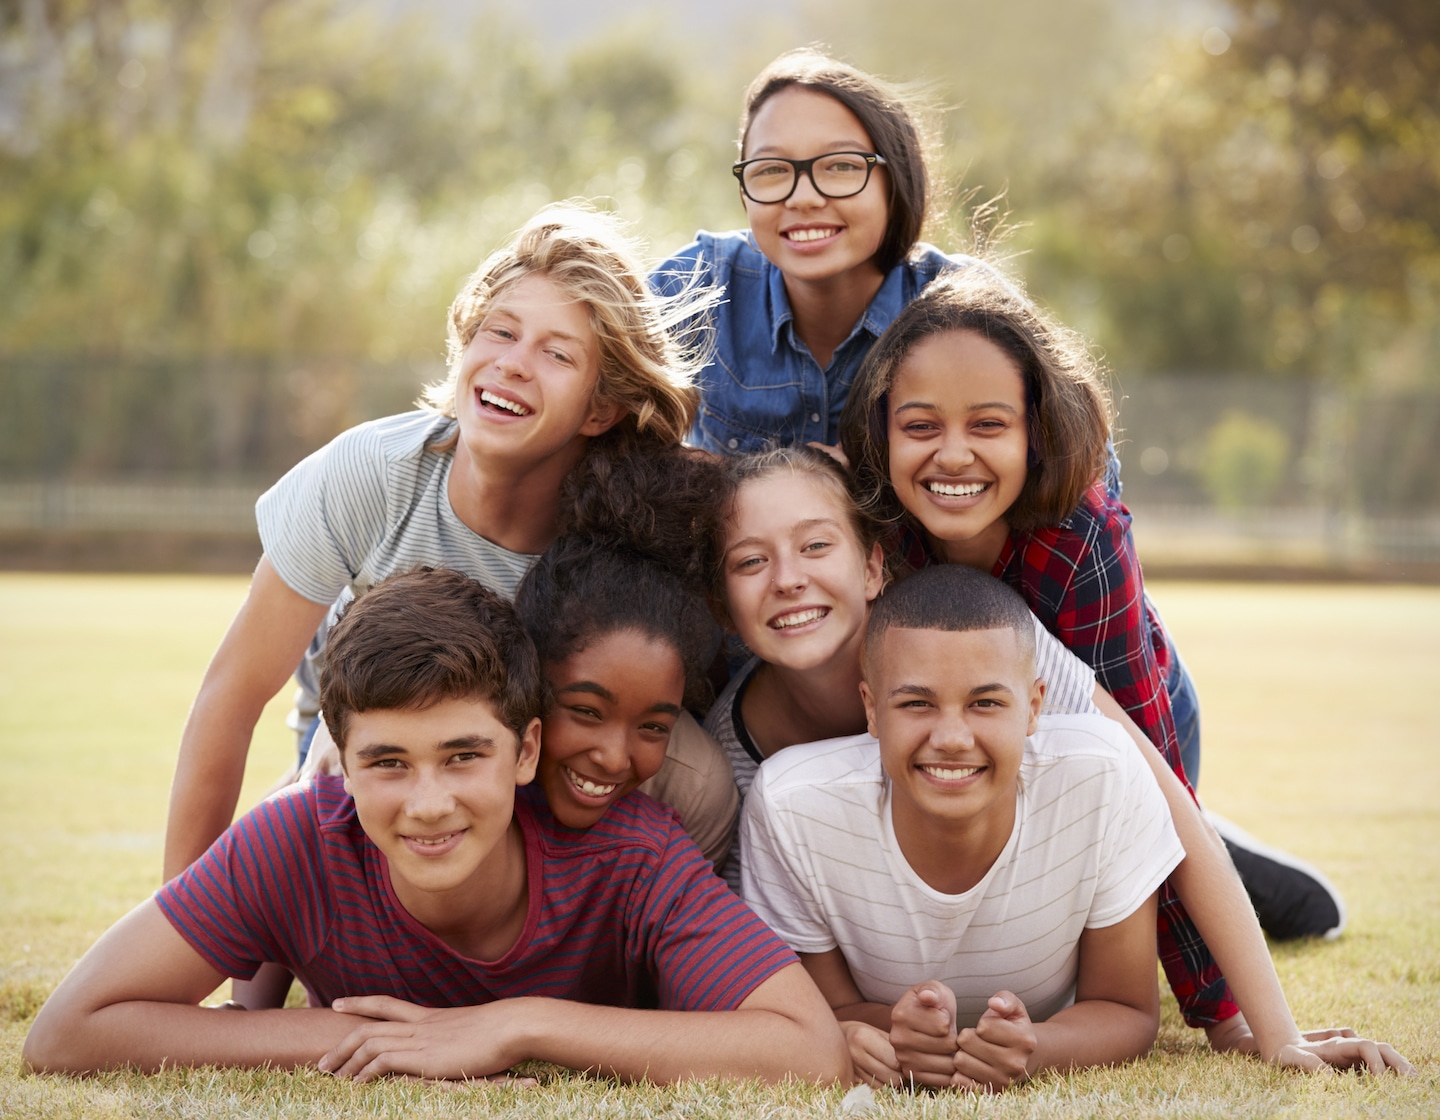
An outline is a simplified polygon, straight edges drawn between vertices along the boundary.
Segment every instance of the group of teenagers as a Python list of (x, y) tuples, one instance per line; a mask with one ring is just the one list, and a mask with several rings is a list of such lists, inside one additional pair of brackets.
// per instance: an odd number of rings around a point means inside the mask
[[(650, 273), (613, 219), (579, 206), (546, 207), (470, 277), (450, 308), (448, 376), (411, 412), (354, 427), (293, 468), (256, 505), (264, 552), (241, 608), (208, 669), (182, 737), (166, 837), (165, 885), (100, 938), (43, 1006), (24, 1045), (32, 1069), (61, 1072), (191, 1065), (309, 1067), (348, 1077), (492, 1078), (528, 1059), (656, 1083), (715, 1075), (998, 1091), (1042, 1070), (1115, 1063), (1146, 1054), (1158, 1034), (1157, 954), (1185, 1019), (1214, 1046), (1305, 1069), (1410, 1070), (1395, 1049), (1343, 1029), (1302, 1032), (1291, 1018), (1251, 899), (1194, 796), (1200, 742), (1193, 688), (1143, 585), (1120, 489), (1103, 378), (1084, 340), (1059, 325), (995, 264), (920, 244), (928, 184), (921, 133), (905, 100), (883, 81), (811, 49), (781, 55), (747, 91), (736, 173), (750, 228), (698, 240)], [(231, 824), (256, 720), (293, 673), (301, 775)], [(307, 1007), (282, 1007), (292, 975), (304, 984)], [(201, 1005), (229, 977), (231, 1002)], [(1305, 933), (1339, 929), (1341, 909)]]

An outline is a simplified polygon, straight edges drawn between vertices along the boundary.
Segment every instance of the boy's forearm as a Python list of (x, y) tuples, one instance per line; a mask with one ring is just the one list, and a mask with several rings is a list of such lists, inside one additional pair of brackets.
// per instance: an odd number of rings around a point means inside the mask
[(809, 1022), (772, 1010), (746, 1009), (724, 1012), (632, 1010), (536, 999), (520, 1001), (528, 1005), (519, 1026), (522, 1055), (575, 1069), (594, 1070), (626, 1080), (648, 1080), (660, 1083), (715, 1076), (753, 1077), (776, 1082), (791, 1077), (809, 1081), (831, 1082), (848, 1076), (849, 1062), (843, 1035), (828, 1008), (821, 1022)]
[(251, 712), (243, 706), (208, 701), (203, 691), (192, 709), (182, 738), (170, 795), (164, 846), (163, 879), (168, 882), (199, 858), (232, 821), (241, 788), (251, 736), (263, 705)]
[(858, 1002), (833, 1008), (833, 1012), (837, 1021), (854, 1021), (866, 1023), (888, 1033), (891, 1029), (892, 1006), (871, 1002)]
[(81, 1074), (124, 1067), (150, 1073), (165, 1067), (204, 1065), (289, 1068), (310, 1065), (357, 1027), (357, 1019), (323, 1009), (248, 1011), (154, 1002), (135, 1001), (114, 1004), (78, 1015), (37, 1022), (23, 1048), (26, 1062), (37, 1072)]
[(1062, 1010), (1044, 1022), (1033, 1024), (1037, 1047), (1026, 1063), (1026, 1072), (1031, 1075), (1047, 1069), (1063, 1069), (1115, 1064), (1143, 1055), (1153, 1047), (1158, 1031), (1158, 1011), (1151, 1012), (1124, 1004), (1101, 1000), (1086, 1000)]

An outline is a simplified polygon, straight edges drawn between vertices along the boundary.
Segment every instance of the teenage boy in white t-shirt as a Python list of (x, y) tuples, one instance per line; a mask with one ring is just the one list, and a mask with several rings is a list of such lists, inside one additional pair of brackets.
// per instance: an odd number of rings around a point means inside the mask
[(1001, 582), (961, 565), (946, 565), (920, 571), (879, 598), (870, 619), (862, 688), (871, 734), (787, 749), (764, 764), (744, 808), (744, 898), (798, 953), (843, 1024), (857, 1076), (869, 1082), (998, 1089), (1042, 1069), (1119, 1062), (1149, 1051), (1158, 1030), (1154, 892), (1184, 855), (1159, 788), (1119, 725), (1098, 716), (1039, 717), (1045, 685), (1034, 673), (1034, 632), (1023, 601)]

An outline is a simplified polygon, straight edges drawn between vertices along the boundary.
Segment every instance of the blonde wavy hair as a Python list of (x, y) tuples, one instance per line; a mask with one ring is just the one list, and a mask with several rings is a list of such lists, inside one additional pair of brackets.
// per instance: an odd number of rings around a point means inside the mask
[[(615, 428), (650, 437), (666, 445), (679, 444), (694, 422), (699, 397), (694, 378), (707, 359), (710, 334), (708, 310), (720, 299), (720, 291), (692, 286), (674, 297), (660, 297), (649, 290), (640, 251), (617, 217), (597, 211), (582, 201), (573, 200), (544, 207), (518, 231), (509, 245), (491, 254), (468, 279), (450, 307), (447, 340), (448, 375), (444, 380), (427, 387), (417, 404), (454, 418), (456, 384), (465, 350), (487, 314), (503, 293), (528, 276), (543, 275), (566, 296), (585, 305), (598, 342), (599, 366), (596, 401), (617, 404), (625, 414)], [(452, 447), (459, 433), (444, 442)]]

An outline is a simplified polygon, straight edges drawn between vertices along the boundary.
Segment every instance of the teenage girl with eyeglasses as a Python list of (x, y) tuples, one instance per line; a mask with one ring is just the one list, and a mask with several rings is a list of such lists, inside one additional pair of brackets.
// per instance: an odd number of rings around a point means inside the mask
[(840, 412), (855, 372), (876, 338), (929, 281), (946, 269), (975, 264), (971, 257), (946, 254), (918, 240), (926, 213), (928, 184), (924, 137), (914, 114), (898, 91), (880, 79), (809, 48), (782, 54), (759, 74), (746, 91), (736, 175), (750, 228), (719, 234), (705, 232), (652, 273), (651, 285), (672, 294), (697, 281), (723, 289), (726, 299), (710, 318), (715, 332), (715, 354), (700, 374), (701, 408), (688, 440), (694, 445), (725, 454), (753, 451), (774, 443), (837, 445)]

